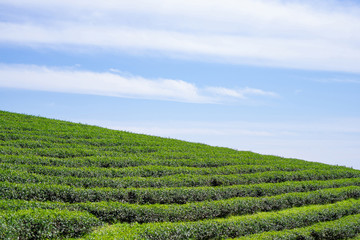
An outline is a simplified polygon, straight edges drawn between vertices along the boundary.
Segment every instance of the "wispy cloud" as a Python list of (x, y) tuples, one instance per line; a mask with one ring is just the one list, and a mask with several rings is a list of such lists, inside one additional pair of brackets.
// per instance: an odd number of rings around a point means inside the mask
[(360, 84), (360, 80), (356, 79), (352, 79), (346, 78), (347, 79), (341, 78), (329, 78), (325, 79), (316, 79), (316, 81), (324, 83), (345, 83)]
[[(229, 94), (224, 94), (220, 97), (208, 89), (218, 89), (210, 87), (202, 89), (191, 83), (182, 80), (166, 79), (149, 79), (138, 76), (131, 76), (129, 73), (124, 76), (119, 74), (113, 69), (109, 72), (96, 72), (76, 70), (68, 68), (51, 68), (42, 66), (30, 65), (0, 65), (0, 87), (15, 88), (34, 90), (97, 95), (110, 96), (128, 98), (153, 99), (170, 101), (200, 103), (221, 103), (230, 98), (237, 98), (237, 96)], [(256, 89), (244, 88), (236, 91), (243, 95), (251, 94), (251, 92), (265, 94), (273, 96), (262, 90)], [(232, 92), (231, 88), (226, 91)]]
[(279, 96), (276, 93), (259, 89), (251, 88), (247, 87), (242, 89), (232, 89), (221, 87), (209, 87), (205, 90), (216, 95), (242, 99), (246, 99), (249, 96), (266, 96), (275, 97)]
[(125, 1), (76, 1), (60, 0), (48, 1), (2, 0), (0, 1), (10, 12), (21, 8), (26, 14), (15, 14), (6, 21), (0, 22), (0, 42), (43, 47), (57, 47), (61, 49), (72, 46), (88, 48), (94, 47), (124, 51), (134, 50), (145, 53), (149, 51), (162, 54), (169, 57), (189, 58), (204, 61), (223, 61), (238, 64), (245, 64), (294, 68), (356, 72), (360, 72), (360, 31), (360, 6), (333, 0), (323, 3), (319, 1), (239, 0), (210, 1), (202, 0), (186, 1), (174, 0), (170, 1), (162, 0), (147, 1), (143, 0)]

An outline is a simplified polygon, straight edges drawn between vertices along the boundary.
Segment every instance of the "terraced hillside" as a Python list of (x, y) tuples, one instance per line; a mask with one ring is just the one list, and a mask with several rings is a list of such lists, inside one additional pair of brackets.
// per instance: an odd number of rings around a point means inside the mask
[(343, 167), (263, 155), (200, 144), (106, 129), (98, 127), (0, 111), (0, 239), (47, 239), (71, 238), (94, 239), (297, 239), (360, 239), (360, 171)]

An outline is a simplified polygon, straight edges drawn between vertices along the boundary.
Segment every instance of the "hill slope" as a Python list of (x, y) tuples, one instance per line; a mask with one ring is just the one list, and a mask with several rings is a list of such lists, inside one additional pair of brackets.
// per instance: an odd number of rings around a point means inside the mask
[(70, 238), (82, 237), (86, 239), (221, 239), (228, 238), (251, 239), (341, 239), (356, 238), (360, 231), (360, 188), (360, 171), (343, 167), (245, 152), (170, 139), (130, 133), (62, 121), (0, 111), (0, 239), (19, 239)]

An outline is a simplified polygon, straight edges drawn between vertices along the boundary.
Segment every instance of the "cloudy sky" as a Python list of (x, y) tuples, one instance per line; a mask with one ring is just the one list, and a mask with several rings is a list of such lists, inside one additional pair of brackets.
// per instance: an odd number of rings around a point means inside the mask
[(134, 0), (130, 1), (116, 0), (100, 1), (68, 0), (0, 0), (0, 109), (10, 111), (98, 125), (110, 128), (192, 141), (275, 155), (349, 166), (360, 169), (360, 0), (194, 0), (190, 1), (170, 0)]

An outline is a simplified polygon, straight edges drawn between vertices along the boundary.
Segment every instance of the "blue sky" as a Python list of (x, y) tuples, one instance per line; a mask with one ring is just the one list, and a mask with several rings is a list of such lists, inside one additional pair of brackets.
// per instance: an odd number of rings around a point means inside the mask
[(349, 166), (360, 169), (360, 1), (232, 0), (195, 0), (191, 1), (169, 0), (100, 1), (38, 0), (0, 0), (0, 109), (10, 111), (98, 125), (110, 128), (192, 141), (275, 155)]

